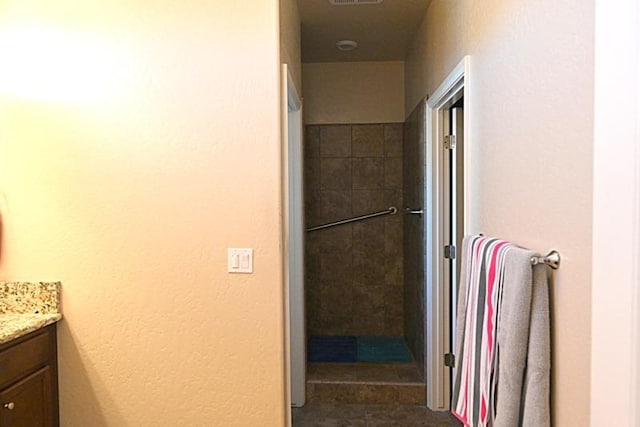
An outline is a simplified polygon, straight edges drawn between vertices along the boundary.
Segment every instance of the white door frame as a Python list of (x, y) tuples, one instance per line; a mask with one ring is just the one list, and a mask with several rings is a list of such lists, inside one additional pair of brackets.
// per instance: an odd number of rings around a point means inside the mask
[(287, 412), (290, 406), (298, 407), (305, 405), (306, 362), (305, 313), (304, 290), (304, 214), (303, 191), (302, 102), (297, 89), (286, 64), (282, 64), (282, 97), (283, 101), (282, 112), (283, 156), (282, 160), (283, 170), (283, 243), (285, 292), (284, 297), (285, 317), (286, 385)]
[[(425, 225), (425, 319), (425, 365), (427, 389), (427, 406), (433, 410), (448, 410), (450, 402), (449, 368), (444, 366), (444, 354), (450, 351), (448, 336), (450, 329), (448, 314), (448, 293), (443, 284), (443, 274), (442, 263), (444, 247), (441, 227), (442, 221), (441, 215), (442, 201), (441, 187), (442, 163), (444, 142), (443, 115), (453, 99), (463, 93), (465, 105), (469, 105), (471, 99), (469, 85), (470, 58), (466, 55), (462, 60), (446, 78), (427, 102), (426, 113), (425, 185)], [(471, 172), (470, 157), (471, 139), (469, 133), (470, 125), (469, 114), (470, 108), (464, 107), (464, 116), (463, 184), (464, 192), (464, 229), (459, 231), (464, 235), (469, 229), (469, 177)]]
[[(636, 0), (623, 0), (615, 2), (596, 0), (595, 29), (594, 164), (592, 282), (591, 372), (591, 425), (640, 426), (640, 327), (640, 35), (640, 6)], [(623, 53), (618, 49), (624, 45)]]

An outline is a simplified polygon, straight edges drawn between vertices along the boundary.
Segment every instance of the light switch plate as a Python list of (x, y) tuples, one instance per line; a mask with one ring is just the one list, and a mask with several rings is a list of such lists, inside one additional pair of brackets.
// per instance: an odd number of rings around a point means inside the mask
[(243, 273), (247, 274), (253, 273), (253, 248), (228, 248), (228, 273)]

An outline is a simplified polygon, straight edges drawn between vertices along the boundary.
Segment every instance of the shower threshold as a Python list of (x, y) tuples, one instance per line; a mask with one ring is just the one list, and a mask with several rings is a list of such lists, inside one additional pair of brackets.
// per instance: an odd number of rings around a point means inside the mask
[(402, 336), (311, 336), (308, 343), (308, 358), (306, 391), (307, 401), (379, 404), (377, 403), (424, 404), (426, 397), (426, 386), (421, 372), (411, 354)]
[(308, 366), (307, 374), (306, 391), (308, 401), (376, 404), (381, 403), (390, 403), (424, 405), (426, 396), (426, 385), (416, 363), (371, 363), (367, 362), (339, 363), (311, 362)]

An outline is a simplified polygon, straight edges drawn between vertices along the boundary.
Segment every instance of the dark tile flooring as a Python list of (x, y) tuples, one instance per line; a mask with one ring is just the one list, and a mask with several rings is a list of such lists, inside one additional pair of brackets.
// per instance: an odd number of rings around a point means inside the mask
[(452, 415), (446, 412), (433, 412), (423, 406), (390, 404), (357, 404), (339, 403), (311, 402), (300, 408), (293, 408), (292, 413), (293, 427), (417, 427), (430, 426), (437, 427), (462, 426)]
[(292, 427), (418, 427), (431, 426), (436, 427), (463, 426), (449, 412), (432, 412), (423, 405), (425, 396), (425, 384), (419, 369), (415, 363), (360, 363), (310, 363), (307, 367), (307, 403), (303, 408), (292, 408)]
[(361, 362), (357, 363), (309, 363), (307, 367), (307, 381), (336, 381), (345, 382), (352, 381), (375, 382), (385, 382), (396, 383), (400, 382), (417, 383), (422, 382), (422, 377), (415, 363), (372, 363)]

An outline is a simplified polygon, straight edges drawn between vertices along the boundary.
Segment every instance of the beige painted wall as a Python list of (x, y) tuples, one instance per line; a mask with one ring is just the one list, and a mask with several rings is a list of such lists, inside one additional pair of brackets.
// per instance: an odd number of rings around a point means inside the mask
[(473, 231), (496, 235), (544, 252), (552, 248), (559, 250), (563, 256), (562, 266), (556, 273), (552, 290), (553, 388), (554, 426), (585, 426), (589, 424), (590, 348), (591, 247), (593, 131), (593, 59), (594, 3), (572, 0), (560, 2), (483, 1), (463, 0), (459, 1), (433, 0), (409, 53), (406, 63), (406, 111), (411, 111), (421, 97), (433, 92), (465, 54), (471, 55), (471, 99), (466, 100), (465, 108), (471, 109), (470, 133)]
[(404, 62), (395, 61), (391, 62), (356, 62), (334, 63), (303, 63), (304, 105), (305, 124), (373, 123), (395, 123), (404, 121)]
[[(62, 280), (64, 321), (58, 325), (62, 426), (284, 426), (283, 313), (280, 206), (278, 2), (274, 0), (183, 2), (112, 1), (100, 0), (90, 2), (21, 0), (4, 4), (0, 13), (0, 53), (4, 59), (0, 79), (0, 210), (2, 217), (1, 280)], [(226, 247), (255, 247), (255, 272), (251, 275), (226, 274)]]
[(287, 64), (290, 72), (299, 94), (302, 94), (302, 75), (301, 52), (301, 26), (298, 8), (296, 0), (280, 0), (280, 48), (281, 62)]

